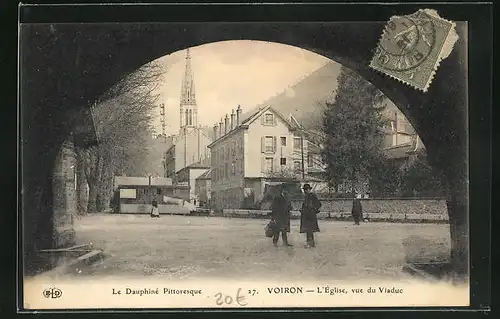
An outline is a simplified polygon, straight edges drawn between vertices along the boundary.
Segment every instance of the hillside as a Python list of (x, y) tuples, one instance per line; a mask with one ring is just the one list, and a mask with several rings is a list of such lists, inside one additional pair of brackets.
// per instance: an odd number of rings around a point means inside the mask
[(334, 62), (329, 62), (300, 81), (283, 92), (269, 99), (245, 113), (248, 114), (261, 107), (270, 105), (284, 115), (287, 116), (291, 114), (300, 122), (307, 127), (311, 127), (321, 118), (322, 114), (321, 103), (333, 98), (333, 93), (336, 87), (337, 79), (340, 69), (340, 65)]
[[(259, 108), (270, 105), (284, 115), (287, 116), (291, 114), (301, 123), (307, 128), (311, 129), (318, 128), (321, 122), (322, 114), (322, 105), (326, 101), (333, 100), (337, 84), (337, 78), (340, 72), (340, 65), (332, 61), (326, 64), (286, 90), (269, 99), (245, 113), (242, 118), (245, 118)], [(390, 100), (387, 99), (384, 114), (389, 120), (393, 120), (397, 112), (398, 130), (410, 134), (414, 134), (414, 129), (405, 117)]]

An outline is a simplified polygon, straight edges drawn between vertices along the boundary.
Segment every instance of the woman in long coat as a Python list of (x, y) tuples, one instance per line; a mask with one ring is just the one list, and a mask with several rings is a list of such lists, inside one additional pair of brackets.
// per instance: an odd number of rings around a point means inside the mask
[(287, 234), (290, 230), (290, 213), (292, 208), (291, 203), (284, 192), (285, 185), (281, 185), (280, 192), (278, 196), (274, 197), (272, 204), (271, 203), (272, 219), (274, 220), (276, 228), (275, 229), (275, 233), (273, 237), (273, 244), (276, 246), (278, 242), (280, 233), (281, 233), (283, 244), (287, 246), (293, 246), (288, 243)]
[(362, 218), (362, 208), (361, 201), (357, 198), (353, 200), (352, 215), (355, 223), (355, 225), (359, 225)]
[(317, 218), (317, 215), (321, 206), (321, 203), (315, 194), (311, 192), (312, 187), (308, 184), (304, 184), (303, 188), (305, 195), (301, 210), (301, 214), (300, 233), (306, 233), (306, 240), (307, 242), (306, 247), (315, 247), (314, 232), (318, 232), (320, 231)]

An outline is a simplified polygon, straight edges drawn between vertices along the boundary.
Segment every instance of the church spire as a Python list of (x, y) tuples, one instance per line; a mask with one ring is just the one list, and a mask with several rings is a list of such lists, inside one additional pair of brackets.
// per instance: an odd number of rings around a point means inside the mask
[(181, 92), (181, 104), (188, 105), (196, 105), (196, 99), (194, 83), (194, 76), (191, 65), (191, 57), (189, 47), (186, 52), (186, 59), (185, 70), (182, 83)]
[(194, 75), (191, 64), (191, 56), (189, 47), (186, 51), (186, 60), (184, 76), (183, 76), (181, 88), (180, 107), (180, 124), (181, 128), (190, 127), (195, 127), (198, 125), (197, 120), (197, 109), (195, 89), (194, 79)]

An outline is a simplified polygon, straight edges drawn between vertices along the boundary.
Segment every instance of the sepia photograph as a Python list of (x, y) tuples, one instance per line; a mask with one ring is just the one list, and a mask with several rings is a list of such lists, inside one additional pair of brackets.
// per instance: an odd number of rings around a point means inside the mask
[(110, 309), (345, 307), (469, 306), (469, 243), (467, 21), (451, 21), (434, 10), (424, 9), (388, 16), (384, 22), (241, 23), (21, 23), (19, 27), (19, 104), (22, 178), (21, 237), (23, 308), (27, 310)]

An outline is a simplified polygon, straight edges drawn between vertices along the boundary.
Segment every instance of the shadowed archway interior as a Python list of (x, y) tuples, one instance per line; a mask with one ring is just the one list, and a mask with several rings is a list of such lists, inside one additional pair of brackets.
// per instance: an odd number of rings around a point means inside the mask
[(52, 182), (54, 162), (63, 142), (71, 135), (80, 143), (77, 132), (87, 118), (89, 107), (102, 94), (123, 77), (146, 63), (173, 52), (190, 47), (212, 42), (243, 39), (275, 42), (299, 47), (320, 54), (352, 69), (379, 88), (407, 117), (426, 146), (430, 164), (444, 173), (448, 187), (448, 208), (452, 241), (452, 259), (458, 271), (465, 272), (468, 267), (468, 248), (467, 131), (466, 52), (465, 25), (457, 24), (457, 32), (460, 38), (450, 56), (442, 61), (428, 91), (424, 93), (374, 71), (368, 67), (378, 40), (384, 27), (384, 23), (330, 23), (326, 24), (264, 23), (217, 23), (213, 24), (54, 24), (23, 24), (20, 30), (20, 63), (21, 67), (20, 90), (21, 123), (22, 127), (23, 239), (26, 269), (28, 269), (36, 250), (53, 247), (51, 235), (53, 208)]

